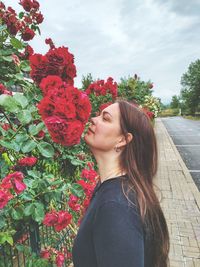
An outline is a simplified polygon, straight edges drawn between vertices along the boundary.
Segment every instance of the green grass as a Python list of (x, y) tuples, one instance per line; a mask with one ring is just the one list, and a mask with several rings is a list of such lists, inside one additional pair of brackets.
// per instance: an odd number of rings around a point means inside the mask
[(179, 109), (164, 109), (166, 110), (162, 110), (161, 113), (158, 114), (158, 117), (165, 117), (178, 116), (179, 114)]
[(200, 120), (200, 116), (196, 116), (186, 115), (188, 116), (184, 115), (183, 117), (187, 119), (194, 120)]

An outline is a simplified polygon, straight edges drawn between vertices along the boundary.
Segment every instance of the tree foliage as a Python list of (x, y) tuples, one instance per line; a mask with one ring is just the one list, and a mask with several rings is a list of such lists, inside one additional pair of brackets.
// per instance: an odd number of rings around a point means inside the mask
[(183, 100), (183, 102), (192, 114), (194, 114), (200, 107), (200, 61), (199, 59), (190, 64), (186, 73), (184, 73), (181, 79), (182, 90), (181, 91), (181, 96)]
[(179, 108), (180, 104), (179, 99), (179, 97), (175, 95), (171, 97), (173, 98), (172, 99), (170, 105), (170, 106), (172, 109), (177, 108)]

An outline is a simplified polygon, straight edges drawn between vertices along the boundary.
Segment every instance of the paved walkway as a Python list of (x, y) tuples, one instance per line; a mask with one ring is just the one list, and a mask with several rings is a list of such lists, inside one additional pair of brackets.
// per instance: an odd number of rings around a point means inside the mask
[(156, 183), (160, 189), (159, 195), (161, 199), (161, 204), (166, 217), (170, 235), (170, 267), (200, 267), (200, 193), (192, 179), (192, 178), (178, 152), (173, 142), (160, 118), (157, 118), (155, 124), (155, 130), (158, 142), (159, 158), (159, 168), (156, 177)]

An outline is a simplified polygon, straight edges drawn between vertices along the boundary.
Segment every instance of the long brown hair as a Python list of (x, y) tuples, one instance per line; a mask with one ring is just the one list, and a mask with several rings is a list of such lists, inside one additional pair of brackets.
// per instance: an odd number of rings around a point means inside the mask
[(128, 191), (126, 191), (125, 196), (128, 197), (127, 192), (133, 189), (137, 197), (139, 209), (147, 236), (151, 232), (151, 243), (152, 249), (151, 258), (153, 267), (168, 267), (169, 239), (169, 235), (166, 221), (156, 194), (154, 190), (153, 178), (157, 171), (158, 154), (155, 134), (149, 118), (136, 104), (123, 100), (118, 100), (116, 101), (119, 105), (120, 113), (120, 124), (123, 135), (126, 137), (127, 133), (131, 133), (133, 135), (133, 139), (125, 146), (120, 156), (120, 164), (122, 169), (126, 171), (129, 178), (128, 181)]

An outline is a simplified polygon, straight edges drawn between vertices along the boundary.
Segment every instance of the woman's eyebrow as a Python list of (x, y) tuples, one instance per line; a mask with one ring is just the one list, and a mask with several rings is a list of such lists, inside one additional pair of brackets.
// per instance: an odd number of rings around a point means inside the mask
[(112, 116), (109, 112), (105, 111), (101, 111), (100, 114), (100, 116), (102, 112), (104, 116), (104, 114), (109, 114), (112, 118)]

